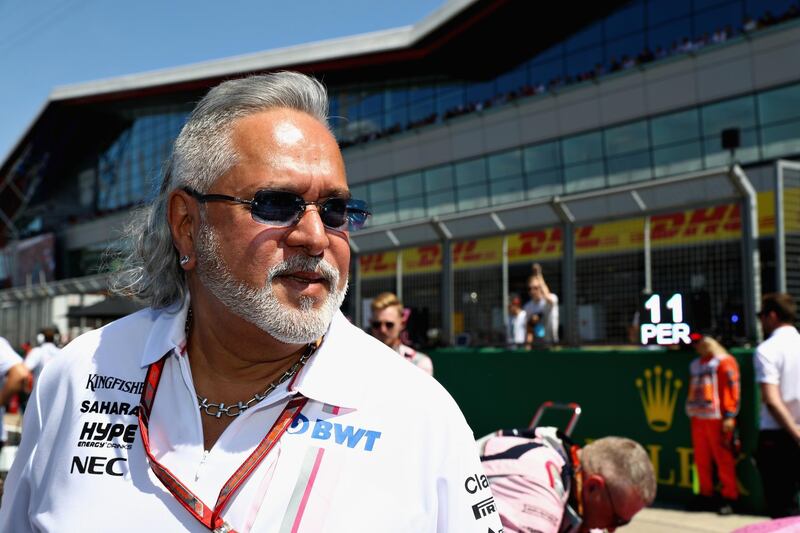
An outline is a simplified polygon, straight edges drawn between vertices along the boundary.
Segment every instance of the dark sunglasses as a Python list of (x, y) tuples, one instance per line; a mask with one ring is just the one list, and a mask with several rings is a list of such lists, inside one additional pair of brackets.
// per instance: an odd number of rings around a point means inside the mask
[(607, 484), (606, 483), (605, 489), (612, 513), (612, 518), (613, 522), (612, 527), (613, 529), (617, 529), (629, 524), (631, 520), (620, 517), (618, 513)]
[(387, 321), (373, 321), (372, 320), (371, 325), (373, 329), (380, 329), (381, 325), (383, 325), (388, 329), (392, 329), (394, 328), (396, 324), (395, 322)]
[(253, 220), (261, 224), (282, 227), (291, 226), (299, 222), (308, 205), (316, 205), (322, 222), (327, 228), (340, 231), (354, 231), (362, 228), (371, 214), (367, 209), (366, 202), (350, 198), (331, 197), (321, 202), (307, 202), (299, 195), (285, 191), (263, 189), (256, 192), (252, 200), (248, 200), (232, 196), (219, 194), (203, 194), (189, 187), (183, 187), (183, 190), (202, 203), (217, 201), (224, 201), (247, 205), (250, 209)]

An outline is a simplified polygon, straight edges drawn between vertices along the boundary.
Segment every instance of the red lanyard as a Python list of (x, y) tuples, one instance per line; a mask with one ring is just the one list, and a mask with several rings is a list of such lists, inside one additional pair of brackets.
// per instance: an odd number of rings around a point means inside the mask
[[(230, 498), (268, 454), (284, 433), (300, 414), (307, 401), (307, 397), (299, 396), (290, 400), (264, 438), (251, 454), (222, 487), (214, 509), (210, 508), (172, 473), (155, 458), (150, 449), (148, 425), (153, 403), (166, 359), (171, 353), (167, 353), (164, 357), (149, 366), (141, 397), (138, 418), (142, 442), (152, 470), (156, 476), (181, 504), (199, 521), (210, 530), (216, 533), (236, 533), (220, 516)], [(316, 350), (316, 345), (312, 343), (308, 350)]]

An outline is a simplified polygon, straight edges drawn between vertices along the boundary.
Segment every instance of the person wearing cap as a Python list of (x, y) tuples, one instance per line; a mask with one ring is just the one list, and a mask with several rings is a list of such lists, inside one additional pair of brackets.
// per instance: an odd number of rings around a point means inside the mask
[(433, 376), (433, 363), (429, 356), (403, 343), (402, 336), (406, 329), (407, 321), (403, 305), (394, 293), (384, 292), (375, 297), (371, 304), (372, 317), (370, 323), (372, 335), (391, 348), (409, 362), (429, 375)]
[[(740, 406), (740, 375), (738, 363), (713, 337), (692, 333), (693, 346), (699, 357), (690, 362), (690, 378), (685, 409), (690, 419), (693, 449), (703, 507), (716, 506), (719, 514), (726, 515), (731, 514), (739, 495), (735, 468), (736, 458), (734, 454), (736, 421)], [(721, 485), (722, 502), (718, 507), (713, 503), (714, 487), (712, 469), (715, 464)]]

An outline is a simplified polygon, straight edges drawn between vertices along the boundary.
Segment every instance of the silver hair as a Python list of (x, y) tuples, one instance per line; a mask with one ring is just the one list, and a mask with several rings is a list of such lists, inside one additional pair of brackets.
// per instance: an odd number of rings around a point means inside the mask
[(328, 122), (328, 99), (325, 87), (318, 81), (306, 75), (294, 72), (278, 72), (227, 81), (215, 87), (198, 103), (177, 138), (161, 184), (159, 194), (153, 203), (135, 211), (122, 236), (127, 251), (112, 279), (111, 288), (114, 293), (142, 300), (154, 308), (168, 307), (183, 300), (187, 291), (184, 271), (179, 265), (167, 219), (167, 202), (170, 193), (178, 188), (187, 186), (206, 193), (214, 182), (236, 164), (237, 156), (232, 146), (231, 131), (233, 122), (240, 118), (273, 108), (288, 108), (308, 114), (330, 129)]
[(609, 484), (616, 486), (632, 486), (646, 505), (650, 505), (654, 501), (656, 493), (656, 482), (654, 470), (648, 454), (642, 446), (631, 439), (611, 436), (602, 438), (587, 444), (581, 451), (580, 456), (581, 464), (588, 474), (598, 474), (603, 476)]

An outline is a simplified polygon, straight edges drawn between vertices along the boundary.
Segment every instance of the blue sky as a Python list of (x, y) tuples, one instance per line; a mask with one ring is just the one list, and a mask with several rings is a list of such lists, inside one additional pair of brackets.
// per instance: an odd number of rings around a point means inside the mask
[(412, 24), (422, 19), (443, 5), (445, 0), (230, 0), (225, 2), (205, 0), (0, 0), (0, 161), (5, 157), (45, 103), (51, 90), (56, 86), (146, 71)]

